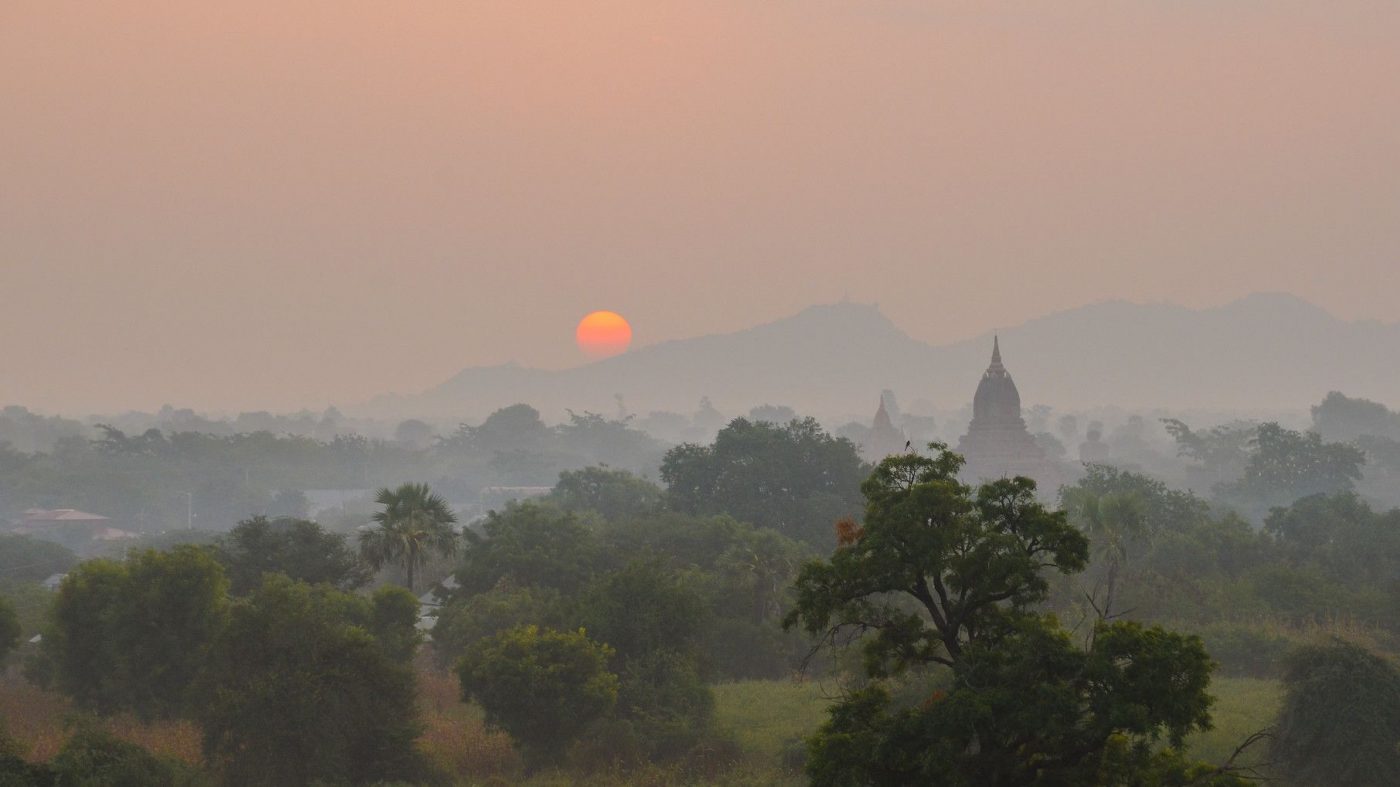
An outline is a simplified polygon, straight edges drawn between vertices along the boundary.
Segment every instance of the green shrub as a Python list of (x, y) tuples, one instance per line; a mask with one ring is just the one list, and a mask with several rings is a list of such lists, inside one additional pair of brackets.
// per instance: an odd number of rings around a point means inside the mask
[(190, 775), (174, 764), (158, 757), (137, 745), (121, 740), (96, 727), (84, 725), (80, 727), (49, 764), (59, 784), (89, 787), (171, 787), (190, 783)]

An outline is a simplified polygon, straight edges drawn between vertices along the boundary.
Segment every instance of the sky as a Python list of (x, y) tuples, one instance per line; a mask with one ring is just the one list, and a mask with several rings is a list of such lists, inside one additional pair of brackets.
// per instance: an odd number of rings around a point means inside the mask
[(0, 403), (75, 414), (175, 404), (217, 411), (312, 409), (432, 386), (464, 367), (509, 362), (555, 368), (586, 362), (573, 341), (574, 323), (593, 309), (617, 310), (631, 321), (637, 345), (742, 328), (841, 298), (874, 303), (915, 338), (942, 344), (1105, 298), (1215, 306), (1256, 291), (1290, 291), (1348, 319), (1400, 319), (1400, 3), (1275, 0), (1011, 3), (927, 0), (630, 0), (470, 2), (77, 2), (9, 0), (0, 5), (0, 371)]

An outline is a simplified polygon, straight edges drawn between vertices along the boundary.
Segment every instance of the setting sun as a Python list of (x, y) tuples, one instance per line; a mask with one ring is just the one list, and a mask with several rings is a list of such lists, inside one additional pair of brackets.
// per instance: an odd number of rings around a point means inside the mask
[(601, 359), (625, 352), (631, 342), (632, 330), (626, 319), (613, 311), (595, 311), (584, 317), (579, 323), (576, 329), (576, 341), (580, 349), (591, 358)]

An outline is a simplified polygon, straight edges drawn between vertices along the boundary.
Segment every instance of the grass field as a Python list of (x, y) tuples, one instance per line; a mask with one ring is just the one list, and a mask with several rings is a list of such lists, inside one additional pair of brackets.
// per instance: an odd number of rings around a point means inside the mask
[[(717, 723), (721, 731), (735, 738), (746, 751), (776, 763), (791, 741), (810, 734), (824, 721), (832, 687), (810, 682), (801, 684), (787, 681), (750, 681), (715, 686)], [(1191, 736), (1187, 742), (1191, 757), (1213, 763), (1223, 762), (1251, 734), (1272, 724), (1282, 702), (1282, 691), (1278, 681), (1246, 678), (1218, 678), (1212, 682), (1211, 692), (1217, 699), (1213, 711), (1214, 729)], [(1239, 758), (1240, 765), (1263, 761), (1262, 745)]]
[[(479, 709), (460, 702), (454, 676), (426, 668), (419, 672), (419, 700), (425, 729), (419, 744), (430, 759), (464, 785), (528, 784), (537, 787), (571, 784), (602, 786), (691, 784), (715, 787), (746, 787), (750, 785), (801, 785), (805, 780), (784, 768), (784, 757), (823, 722), (836, 687), (813, 681), (749, 681), (715, 685), (716, 724), (719, 734), (736, 742), (742, 754), (739, 760), (705, 777), (661, 767), (585, 776), (556, 772), (538, 773), (524, 780), (524, 767), (508, 736), (485, 728)], [(1272, 723), (1283, 700), (1277, 681), (1242, 678), (1219, 678), (1213, 682), (1215, 728), (1187, 739), (1192, 757), (1212, 763), (1223, 762), (1247, 736)], [(65, 699), (12, 678), (0, 680), (0, 717), (31, 760), (47, 760), (70, 734), (63, 721), (74, 711)], [(195, 765), (200, 763), (198, 728), (187, 722), (142, 724), (126, 716), (106, 720), (103, 725), (120, 737)], [(1259, 762), (1265, 754), (1262, 748), (1241, 758), (1241, 764)]]
[[(1211, 685), (1211, 693), (1217, 698), (1212, 712), (1214, 729), (1191, 736), (1187, 742), (1190, 754), (1197, 759), (1213, 763), (1224, 762), (1249, 735), (1273, 724), (1282, 703), (1282, 687), (1278, 681), (1252, 678), (1216, 678)], [(1264, 744), (1258, 744), (1239, 758), (1238, 764), (1257, 764), (1265, 760)]]

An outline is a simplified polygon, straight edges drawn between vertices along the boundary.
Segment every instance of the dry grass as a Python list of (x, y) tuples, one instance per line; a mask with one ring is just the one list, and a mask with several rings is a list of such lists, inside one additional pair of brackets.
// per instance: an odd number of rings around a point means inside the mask
[[(28, 759), (37, 762), (47, 762), (60, 750), (71, 734), (67, 722), (78, 715), (70, 702), (60, 695), (40, 689), (14, 676), (0, 678), (0, 719), (4, 720), (8, 733), (21, 745)], [(169, 721), (146, 723), (125, 714), (101, 720), (99, 724), (116, 737), (136, 744), (160, 756), (167, 756), (195, 766), (202, 765), (200, 732), (197, 726), (187, 721)]]
[(420, 706), (424, 730), (418, 745), (434, 764), (457, 779), (469, 783), (491, 782), (514, 783), (523, 769), (523, 764), (509, 736), (502, 732), (487, 729), (478, 709), (460, 701), (457, 679), (452, 674), (433, 668), (429, 659), (419, 659), (417, 673)]

